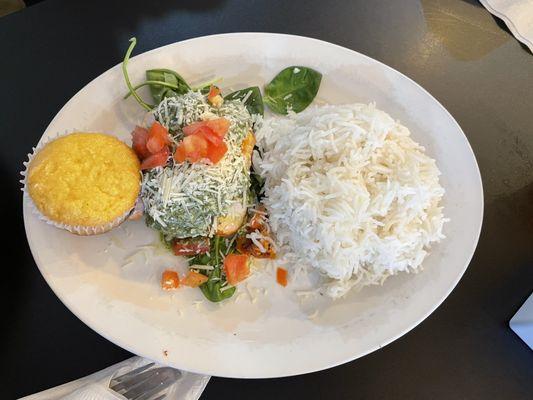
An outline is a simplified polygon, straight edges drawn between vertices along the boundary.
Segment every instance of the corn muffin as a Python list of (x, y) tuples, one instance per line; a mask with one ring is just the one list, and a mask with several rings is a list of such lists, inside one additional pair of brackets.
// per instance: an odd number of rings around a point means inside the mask
[(140, 163), (133, 150), (113, 136), (99, 133), (73, 133), (58, 138), (45, 145), (30, 161), (26, 177), (26, 190), (37, 209), (48, 222), (77, 234), (87, 235), (105, 232), (122, 222), (134, 206), (140, 190)]

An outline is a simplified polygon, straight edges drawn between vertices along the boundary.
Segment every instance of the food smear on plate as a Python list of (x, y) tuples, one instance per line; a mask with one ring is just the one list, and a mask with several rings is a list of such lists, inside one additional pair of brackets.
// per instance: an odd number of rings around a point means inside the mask
[(125, 144), (113, 136), (106, 134), (77, 132), (61, 136), (47, 143), (32, 156), (27, 169), (24, 188), (42, 219), (55, 226), (80, 235), (89, 235), (102, 233), (111, 229), (125, 220), (135, 205), (140, 189), (139, 162), (134, 152)]
[(419, 272), (431, 246), (444, 238), (442, 231), (445, 220), (440, 203), (445, 191), (439, 183), (439, 171), (434, 160), (425, 154), (425, 149), (413, 140), (408, 129), (372, 104), (313, 106), (299, 114), (289, 113), (289, 117), (266, 119), (256, 134), (258, 149), (253, 158), (255, 171), (264, 179), (264, 195), (262, 202), (268, 214), (270, 227), (278, 248), (278, 262), (291, 270), (315, 271), (323, 277), (321, 287), (316, 290), (335, 298), (345, 295), (351, 288), (383, 283), (387, 277), (402, 272)]
[[(251, 171), (255, 140), (254, 129), (260, 126), (264, 112), (263, 98), (259, 87), (253, 86), (224, 95), (211, 81), (194, 88), (179, 74), (171, 69), (161, 68), (146, 70), (146, 82), (133, 86), (129, 78), (127, 66), (136, 40), (132, 39), (122, 65), (126, 85), (131, 96), (147, 111), (154, 121), (150, 126), (136, 126), (132, 133), (132, 146), (141, 161), (142, 177), (141, 198), (147, 225), (160, 233), (162, 239), (176, 255), (189, 258), (189, 272), (182, 280), (183, 286), (199, 287), (209, 301), (218, 302), (230, 297), (236, 292), (236, 286), (250, 277), (252, 258), (274, 259), (276, 255), (276, 246), (269, 227), (266, 209), (260, 203), (263, 178)], [(322, 75), (313, 69), (302, 66), (294, 66), (281, 71), (265, 88), (265, 101), (272, 111), (281, 114), (302, 111), (312, 102), (318, 91)], [(149, 86), (154, 105), (143, 99), (136, 91), (143, 86)], [(162, 278), (162, 286), (168, 289), (165, 274)]]

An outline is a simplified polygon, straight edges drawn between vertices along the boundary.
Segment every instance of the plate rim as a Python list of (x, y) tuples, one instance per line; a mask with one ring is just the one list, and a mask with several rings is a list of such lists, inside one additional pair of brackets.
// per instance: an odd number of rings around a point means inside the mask
[[(223, 37), (256, 36), (302, 39), (333, 47), (341, 51), (353, 53), (372, 63), (377, 63), (388, 71), (397, 74), (406, 79), (433, 100), (452, 122), (462, 135), (475, 165), (475, 177), (480, 189), (479, 215), (477, 217), (479, 222), (469, 255), (465, 261), (461, 271), (447, 289), (444, 295), (429, 308), (427, 312), (396, 334), (389, 337), (377, 345), (371, 346), (365, 351), (325, 363), (322, 367), (312, 368), (299, 368), (290, 373), (253, 374), (221, 374), (214, 368), (209, 367), (203, 370), (185, 369), (160, 355), (156, 357), (146, 355), (126, 343), (121, 339), (98, 331), (86, 322), (81, 309), (70, 303), (53, 284), (52, 277), (45, 273), (37, 261), (36, 251), (32, 246), (28, 229), (27, 219), (31, 213), (27, 212), (24, 205), (27, 200), (23, 197), (23, 215), (26, 238), (34, 261), (45, 281), (59, 299), (67, 308), (71, 312), (90, 329), (114, 344), (130, 352), (172, 367), (185, 370), (189, 372), (228, 378), (256, 379), (285, 377), (301, 375), (329, 369), (358, 359), (386, 346), (406, 334), (419, 325), (440, 306), (456, 287), (458, 283), (465, 273), (475, 254), (482, 230), (484, 213), (484, 196), (483, 183), (479, 166), (476, 156), (468, 139), (460, 125), (446, 108), (430, 93), (422, 86), (408, 76), (384, 63), (357, 51), (340, 45), (323, 40), (305, 36), (281, 33), (246, 31), (248, 32), (234, 32), (200, 36), (190, 38), (171, 43), (145, 51), (130, 58), (130, 62), (140, 56), (144, 56), (176, 45), (194, 41)], [(46, 127), (38, 142), (43, 139), (44, 134), (63, 114), (68, 105), (98, 79), (108, 74), (113, 70), (121, 66), (122, 60), (91, 80), (81, 88), (65, 103)]]

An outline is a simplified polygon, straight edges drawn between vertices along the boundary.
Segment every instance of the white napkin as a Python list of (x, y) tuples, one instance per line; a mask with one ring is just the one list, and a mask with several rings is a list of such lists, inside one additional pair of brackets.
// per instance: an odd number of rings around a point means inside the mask
[(491, 13), (504, 21), (509, 29), (515, 37), (517, 39), (526, 45), (533, 53), (533, 0), (480, 0), (484, 7)]
[[(123, 374), (127, 372), (151, 362), (141, 357), (134, 357), (88, 376), (23, 398), (19, 400), (124, 400), (124, 397), (109, 389), (109, 383), (112, 377)], [(183, 371), (179, 371), (182, 373), (182, 377), (168, 389), (166, 400), (197, 400), (205, 388), (211, 376), (195, 374)]]

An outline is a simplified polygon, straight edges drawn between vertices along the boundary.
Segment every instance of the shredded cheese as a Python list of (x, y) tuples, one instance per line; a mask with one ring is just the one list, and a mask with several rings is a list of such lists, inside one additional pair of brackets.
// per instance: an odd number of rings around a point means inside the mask
[(253, 119), (241, 101), (226, 101), (218, 108), (212, 107), (201, 93), (192, 91), (182, 96), (166, 98), (159, 104), (154, 114), (155, 118), (171, 132), (175, 141), (181, 140), (183, 126), (202, 120), (224, 117), (230, 121), (229, 130), (224, 139), (228, 149), (223, 158), (215, 165), (197, 163), (191, 164), (187, 162), (166, 167), (154, 168), (143, 175), (141, 194), (150, 225), (169, 236), (181, 238), (199, 236), (212, 236), (216, 230), (214, 226), (217, 217), (226, 215), (235, 202), (247, 202), (249, 183), (249, 169), (245, 167), (245, 159), (242, 154), (242, 142), (252, 127)]

